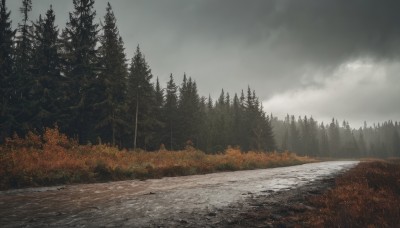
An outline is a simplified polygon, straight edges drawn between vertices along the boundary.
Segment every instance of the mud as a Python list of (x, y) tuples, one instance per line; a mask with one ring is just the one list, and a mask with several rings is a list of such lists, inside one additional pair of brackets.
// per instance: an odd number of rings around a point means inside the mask
[(6, 191), (0, 192), (0, 227), (130, 227), (240, 227), (275, 226), (284, 212), (293, 213), (297, 210), (308, 210), (307, 205), (301, 205), (302, 199), (310, 194), (316, 194), (330, 186), (328, 180), (354, 166), (358, 162), (348, 161), (339, 161), (308, 164), (297, 166), (269, 169), (220, 173), (139, 181), (138, 180), (105, 183), (64, 186)]

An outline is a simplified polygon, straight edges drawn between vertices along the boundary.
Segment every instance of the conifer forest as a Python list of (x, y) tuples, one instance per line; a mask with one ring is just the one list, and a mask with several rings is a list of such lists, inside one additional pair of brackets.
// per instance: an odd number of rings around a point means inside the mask
[[(46, 127), (58, 127), (61, 132), (83, 144), (108, 144), (119, 148), (138, 149), (154, 151), (162, 147), (168, 150), (180, 150), (189, 145), (208, 153), (219, 153), (230, 147), (239, 147), (244, 151), (290, 151), (302, 155), (321, 157), (387, 157), (400, 156), (400, 124), (395, 120), (365, 126), (358, 129), (352, 128), (349, 122), (333, 118), (331, 123), (322, 123), (310, 116), (298, 116), (287, 115), (284, 119), (280, 119), (271, 114), (272, 110), (265, 110), (255, 91), (249, 85), (243, 85), (243, 90), (230, 93), (223, 89), (218, 97), (214, 98), (209, 95), (199, 94), (195, 78), (190, 77), (190, 72), (170, 76), (167, 85), (161, 85), (156, 75), (152, 74), (151, 68), (138, 43), (134, 56), (126, 56), (124, 42), (117, 26), (117, 18), (110, 3), (98, 22), (93, 0), (73, 0), (73, 11), (69, 13), (67, 23), (60, 28), (55, 22), (56, 15), (51, 6), (38, 18), (29, 18), (32, 7), (32, 0), (22, 0), (19, 12), (11, 12), (7, 7), (6, 0), (1, 0), (0, 11), (0, 90), (1, 95), (0, 108), (0, 143), (15, 134), (23, 136), (30, 131), (42, 134)], [(10, 14), (20, 13), (22, 19), (15, 28), (12, 25)]]

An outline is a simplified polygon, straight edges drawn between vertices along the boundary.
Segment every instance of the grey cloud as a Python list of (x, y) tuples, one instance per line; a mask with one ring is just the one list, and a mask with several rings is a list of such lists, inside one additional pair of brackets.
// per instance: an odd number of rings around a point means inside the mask
[[(337, 69), (343, 64), (359, 59), (369, 59), (377, 64), (383, 61), (398, 61), (400, 50), (400, 1), (392, 0), (383, 1), (367, 0), (255, 0), (248, 1), (238, 0), (135, 0), (112, 0), (111, 2), (118, 20), (119, 29), (125, 42), (128, 57), (132, 57), (136, 45), (140, 44), (152, 69), (154, 75), (160, 77), (161, 82), (166, 82), (170, 73), (174, 74), (179, 84), (184, 71), (197, 80), (200, 94), (217, 97), (222, 87), (229, 92), (238, 92), (249, 85), (256, 90), (262, 101), (287, 91), (304, 90), (314, 86), (324, 89), (324, 83), (313, 78), (316, 73), (325, 78), (333, 77)], [(48, 0), (33, 0), (33, 19), (40, 13), (44, 14), (49, 5), (53, 4), (56, 11), (58, 24), (63, 27), (68, 18), (68, 11), (72, 11), (72, 1)], [(9, 7), (13, 12), (14, 26), (19, 20), (18, 8), (21, 1), (7, 0)], [(96, 0), (96, 7), (99, 19), (103, 18), (107, 0)], [(392, 84), (388, 83), (390, 94), (381, 94), (391, 100), (391, 96), (400, 94)], [(342, 110), (345, 116), (350, 111)]]

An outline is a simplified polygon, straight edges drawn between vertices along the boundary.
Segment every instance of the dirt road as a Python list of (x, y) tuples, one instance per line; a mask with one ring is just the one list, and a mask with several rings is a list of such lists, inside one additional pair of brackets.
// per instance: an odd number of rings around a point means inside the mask
[(141, 181), (137, 180), (105, 183), (16, 190), (0, 192), (0, 227), (42, 227), (46, 226), (61, 227), (167, 227), (175, 226), (190, 227), (196, 226), (203, 227), (219, 227), (230, 223), (235, 220), (240, 212), (252, 206), (257, 198), (274, 194), (278, 192), (293, 190), (325, 178), (329, 178), (354, 166), (358, 162), (348, 161), (334, 161), (308, 164), (297, 166), (259, 170), (229, 172)]

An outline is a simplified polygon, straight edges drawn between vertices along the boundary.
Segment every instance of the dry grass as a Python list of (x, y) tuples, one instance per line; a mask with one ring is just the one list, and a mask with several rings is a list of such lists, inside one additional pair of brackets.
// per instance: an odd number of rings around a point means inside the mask
[(336, 179), (336, 187), (326, 193), (311, 200), (312, 204), (320, 210), (309, 212), (303, 216), (303, 221), (309, 221), (307, 226), (314, 227), (399, 227), (400, 221), (400, 160), (391, 159), (386, 161), (378, 160), (371, 160), (368, 162), (363, 162), (353, 169), (342, 176)]
[(42, 137), (31, 132), (24, 138), (14, 137), (6, 140), (5, 144), (0, 147), (0, 189), (16, 188), (32, 186), (39, 186), (72, 183), (130, 179), (160, 178), (166, 176), (174, 176), (209, 173), (213, 172), (265, 168), (292, 165), (315, 161), (307, 157), (300, 157), (288, 152), (282, 153), (242, 152), (236, 148), (228, 148), (223, 154), (209, 155), (190, 147), (182, 151), (170, 151), (162, 150), (155, 152), (147, 152), (143, 151), (131, 152), (104, 145), (79, 145), (76, 141), (69, 139), (56, 129), (47, 129)]

